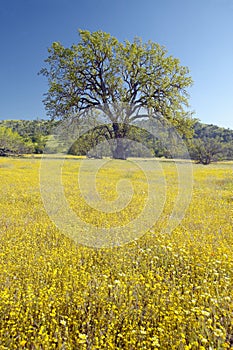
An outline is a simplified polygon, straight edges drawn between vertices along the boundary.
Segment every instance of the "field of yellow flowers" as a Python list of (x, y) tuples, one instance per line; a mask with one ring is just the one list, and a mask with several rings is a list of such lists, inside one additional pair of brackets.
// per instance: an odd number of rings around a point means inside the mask
[[(161, 215), (154, 225), (146, 234), (131, 242), (117, 247), (100, 249), (79, 245), (58, 229), (47, 214), (41, 197), (39, 179), (40, 159), (33, 158), (5, 159), (1, 158), (0, 163), (0, 315), (0, 350), (7, 349), (46, 349), (74, 350), (103, 349), (184, 349), (233, 349), (233, 184), (232, 163), (220, 163), (207, 166), (193, 165), (194, 182), (191, 202), (182, 221), (171, 233), (167, 234), (162, 230), (171, 211), (176, 191), (175, 168), (171, 162), (163, 162), (163, 170), (167, 183), (166, 202)], [(105, 221), (109, 225), (117, 225), (117, 220), (123, 221), (138, 215), (145, 190), (145, 182), (139, 183), (139, 177), (132, 172), (125, 172), (137, 189), (130, 205), (122, 213), (97, 217), (87, 209), (74, 185), (79, 159), (66, 160), (64, 171), (64, 189), (70, 206), (85, 219), (99, 226)], [(107, 179), (115, 176), (111, 173), (99, 178), (100, 191), (107, 198), (111, 193)], [(88, 160), (91, 172), (92, 160)]]

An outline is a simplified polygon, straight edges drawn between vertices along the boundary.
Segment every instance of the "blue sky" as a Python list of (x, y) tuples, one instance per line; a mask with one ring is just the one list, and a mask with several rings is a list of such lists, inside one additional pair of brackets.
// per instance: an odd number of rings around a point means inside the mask
[(136, 36), (141, 37), (144, 41), (151, 40), (165, 46), (170, 54), (180, 59), (182, 65), (188, 66), (194, 82), (193, 87), (189, 90), (191, 107), (195, 112), (195, 116), (203, 122), (233, 128), (233, 0), (120, 0), (116, 1), (106, 0), (1, 0), (0, 11), (1, 54), (0, 59), (0, 119), (24, 119), (47, 118), (42, 101), (43, 95), (48, 89), (46, 78), (37, 75), (38, 71), (44, 66), (44, 60), (47, 56), (47, 48), (55, 41), (60, 41), (63, 45), (68, 46), (78, 41), (78, 28), (94, 31), (100, 29), (110, 33), (121, 41), (127, 39), (131, 40)]

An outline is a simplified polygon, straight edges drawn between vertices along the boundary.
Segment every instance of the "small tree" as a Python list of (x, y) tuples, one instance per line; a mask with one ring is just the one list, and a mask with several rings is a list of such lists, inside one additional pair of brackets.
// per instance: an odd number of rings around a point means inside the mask
[(13, 131), (9, 128), (2, 126), (0, 128), (0, 156), (5, 156), (13, 154), (19, 154), (32, 152), (33, 148), (32, 144), (26, 143), (25, 143), (23, 139), (17, 132)]
[(116, 140), (116, 147), (113, 153), (114, 158), (125, 158), (124, 146), (121, 140), (127, 136), (129, 123), (144, 117), (164, 118), (171, 123), (184, 135), (190, 135), (192, 120), (187, 112), (188, 102), (187, 88), (191, 85), (192, 81), (187, 67), (181, 66), (179, 60), (167, 55), (166, 49), (158, 44), (151, 42), (143, 43), (141, 39), (135, 38), (133, 42), (126, 41), (121, 43), (109, 34), (99, 31), (91, 33), (86, 30), (79, 30), (80, 42), (67, 49), (58, 42), (54, 42), (48, 51), (49, 55), (45, 62), (49, 65), (40, 72), (48, 78), (49, 88), (44, 103), (49, 115), (53, 118), (63, 119), (71, 116), (77, 118), (85, 118), (88, 110), (94, 108), (102, 112), (107, 118), (107, 122), (111, 124), (106, 133), (106, 138)]
[(221, 155), (223, 151), (223, 147), (220, 141), (216, 138), (205, 138), (203, 139), (193, 139), (190, 149), (191, 158), (204, 165), (207, 165), (214, 161), (217, 161)]

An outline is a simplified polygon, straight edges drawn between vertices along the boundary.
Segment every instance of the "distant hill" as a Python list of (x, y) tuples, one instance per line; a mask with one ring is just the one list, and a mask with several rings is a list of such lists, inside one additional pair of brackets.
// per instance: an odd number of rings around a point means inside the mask
[(222, 141), (220, 142), (226, 143), (233, 142), (233, 130), (232, 130), (228, 128), (219, 127), (215, 125), (211, 124), (204, 124), (200, 122), (196, 122), (196, 124), (194, 126), (195, 134), (194, 132), (194, 137), (197, 138), (218, 138)]

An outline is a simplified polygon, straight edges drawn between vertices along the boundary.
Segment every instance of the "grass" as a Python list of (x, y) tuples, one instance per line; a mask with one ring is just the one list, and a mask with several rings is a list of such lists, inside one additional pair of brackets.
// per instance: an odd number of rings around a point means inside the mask
[[(111, 227), (122, 226), (136, 218), (144, 207), (148, 196), (148, 187), (151, 183), (155, 190), (164, 189), (156, 203), (162, 205), (162, 212), (156, 219), (153, 226), (144, 233), (139, 230), (131, 242), (114, 247), (96, 248), (95, 237), (89, 237), (87, 246), (77, 244), (65, 231), (61, 232), (45, 211), (41, 195), (39, 179), (41, 160), (36, 158), (14, 159), (1, 158), (0, 163), (0, 218), (1, 226), (0, 245), (0, 349), (164, 349), (233, 349), (233, 225), (232, 163), (217, 163), (209, 166), (193, 165), (193, 186), (191, 202), (178, 226), (170, 233), (165, 233), (163, 228), (167, 226), (179, 190), (176, 168), (172, 162), (160, 162), (157, 167), (152, 166), (152, 160), (147, 161), (148, 179), (141, 169), (130, 162), (116, 161), (103, 166), (96, 175), (96, 186), (101, 196), (108, 204), (103, 208), (114, 212), (103, 212), (102, 202), (91, 196), (92, 192), (86, 184), (93, 176), (98, 160), (87, 160), (83, 169), (84, 178), (82, 192), (77, 187), (77, 174), (80, 169), (81, 159), (69, 159), (63, 164), (62, 181), (68, 206), (89, 225)], [(117, 182), (122, 177), (127, 180), (117, 187)], [(88, 232), (82, 231), (79, 238), (85, 235), (88, 239)], [(89, 206), (83, 196), (90, 200)], [(133, 191), (128, 198), (130, 187)]]

